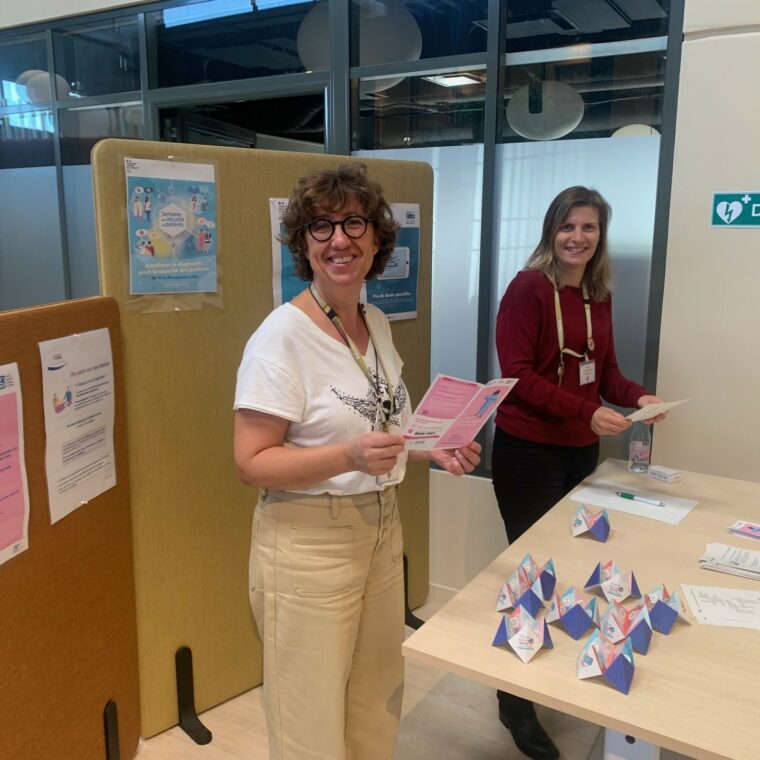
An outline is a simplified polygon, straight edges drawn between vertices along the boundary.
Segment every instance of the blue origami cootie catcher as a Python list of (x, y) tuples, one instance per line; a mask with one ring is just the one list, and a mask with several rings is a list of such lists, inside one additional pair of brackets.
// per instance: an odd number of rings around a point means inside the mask
[(611, 561), (603, 563), (598, 563), (584, 586), (584, 590), (589, 591), (601, 590), (607, 601), (613, 601), (622, 602), (630, 596), (637, 598), (641, 598), (641, 593), (634, 575), (632, 571), (625, 573)]
[(598, 599), (594, 597), (589, 600), (584, 600), (572, 586), (561, 595), (557, 594), (552, 597), (552, 602), (545, 619), (549, 623), (560, 623), (568, 634), (575, 640), (580, 639), (590, 628), (599, 624)]
[(588, 532), (596, 539), (605, 543), (610, 533), (611, 528), (608, 514), (606, 508), (597, 513), (593, 513), (582, 504), (571, 520), (571, 532), (574, 537)]
[(497, 597), (496, 612), (502, 612), (519, 607), (523, 607), (535, 618), (543, 605), (543, 601), (550, 598), (556, 584), (556, 577), (553, 560), (549, 559), (544, 566), (539, 567), (530, 554), (526, 554), (518, 568), (502, 586)]
[(553, 648), (553, 643), (545, 620), (537, 621), (524, 607), (518, 607), (511, 612), (503, 615), (492, 643), (493, 646), (509, 646), (518, 656), (525, 663), (529, 662), (542, 647)]
[(614, 644), (627, 638), (636, 652), (643, 654), (647, 654), (652, 638), (652, 626), (646, 604), (642, 602), (629, 610), (613, 600), (609, 604), (608, 609), (602, 617), (599, 626), (600, 631)]
[(613, 687), (624, 694), (628, 694), (634, 674), (634, 659), (631, 641), (627, 639), (620, 643), (614, 643), (604, 636), (600, 631), (596, 629), (581, 651), (578, 661), (577, 670), (578, 679), (584, 679), (600, 676)]
[(644, 599), (649, 615), (653, 629), (665, 635), (669, 634), (677, 620), (690, 624), (685, 615), (685, 609), (677, 592), (669, 594), (664, 584), (660, 584), (645, 595)]

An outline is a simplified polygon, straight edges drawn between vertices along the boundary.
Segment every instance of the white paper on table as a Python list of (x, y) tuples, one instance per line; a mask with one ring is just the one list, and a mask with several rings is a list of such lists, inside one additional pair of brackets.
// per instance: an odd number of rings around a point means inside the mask
[(460, 448), (469, 444), (495, 411), (517, 382), (516, 378), (499, 378), (484, 384), (444, 375), (438, 373), (402, 432), (407, 448), (415, 450), (430, 450), (438, 448)]
[(0, 565), (28, 548), (29, 496), (24, 454), (23, 413), (22, 397), (17, 363), (12, 363), (0, 366)]
[(685, 598), (696, 620), (701, 624), (755, 629), (760, 630), (760, 589), (756, 591), (707, 586), (700, 586), (688, 584), (681, 584)]
[(626, 416), (626, 418), (633, 422), (646, 420), (668, 411), (687, 402), (690, 399), (683, 399), (672, 402), (663, 402), (645, 405), (645, 406)]
[(46, 469), (51, 523), (55, 523), (77, 508), (116, 484), (113, 436), (114, 416), (114, 379), (110, 339), (107, 327), (39, 343), (42, 367), (43, 403), (46, 434)]
[(637, 486), (633, 489), (636, 495), (649, 499), (662, 501), (665, 506), (656, 506), (633, 500), (625, 499), (616, 495), (617, 491), (631, 493), (633, 487), (626, 485), (622, 485), (603, 480), (598, 480), (570, 495), (572, 500), (585, 504), (589, 503), (606, 508), (653, 519), (673, 525), (679, 524), (692, 508), (697, 505), (697, 501), (680, 498), (660, 492), (644, 489)]
[(754, 579), (760, 579), (760, 552), (718, 543), (708, 543), (705, 552), (699, 559), (700, 566), (707, 569)]

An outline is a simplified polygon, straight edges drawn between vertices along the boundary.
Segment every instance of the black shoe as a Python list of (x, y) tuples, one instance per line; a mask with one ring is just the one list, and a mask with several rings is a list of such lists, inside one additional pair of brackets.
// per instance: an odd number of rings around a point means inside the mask
[(501, 710), (499, 716), (500, 720), (510, 732), (516, 745), (525, 755), (533, 760), (557, 760), (560, 755), (558, 750), (540, 724), (536, 716), (508, 718)]

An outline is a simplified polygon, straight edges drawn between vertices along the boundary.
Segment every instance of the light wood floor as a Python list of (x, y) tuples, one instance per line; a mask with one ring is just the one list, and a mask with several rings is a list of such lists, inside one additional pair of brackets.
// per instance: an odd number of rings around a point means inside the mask
[[(525, 760), (525, 756), (516, 748), (508, 732), (498, 720), (495, 692), (488, 687), (407, 659), (402, 719), (394, 760)], [(267, 731), (261, 703), (261, 689), (256, 688), (202, 714), (201, 721), (213, 734), (213, 741), (205, 746), (198, 746), (180, 729), (176, 727), (140, 743), (136, 760), (267, 760)], [(541, 722), (560, 750), (562, 760), (603, 760), (603, 731), (597, 726), (549, 709), (538, 707)], [(689, 760), (678, 754), (663, 749), (660, 760)], [(431, 604), (414, 611), (425, 620), (434, 610)]]

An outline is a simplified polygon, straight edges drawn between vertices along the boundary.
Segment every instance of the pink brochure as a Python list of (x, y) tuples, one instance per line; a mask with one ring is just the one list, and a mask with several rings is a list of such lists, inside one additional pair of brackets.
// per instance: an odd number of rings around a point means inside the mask
[(14, 363), (0, 366), (0, 564), (28, 548), (29, 501), (24, 458), (23, 435), (23, 417), (21, 397), (21, 390), (18, 383), (18, 366)]
[(518, 381), (514, 378), (499, 378), (484, 385), (476, 382), (438, 374), (403, 431), (408, 449), (427, 450), (439, 448), (459, 448), (470, 443)]

